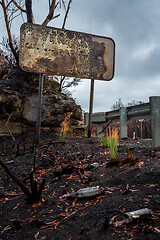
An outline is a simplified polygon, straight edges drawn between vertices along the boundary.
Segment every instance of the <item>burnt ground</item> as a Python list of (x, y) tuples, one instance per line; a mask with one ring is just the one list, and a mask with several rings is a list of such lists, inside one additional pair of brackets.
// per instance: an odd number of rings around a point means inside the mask
[[(40, 201), (36, 203), (29, 203), (25, 195), (15, 183), (7, 174), (4, 169), (0, 166), (0, 240), (13, 239), (45, 240), (56, 239), (60, 240), (111, 239), (160, 239), (160, 148), (153, 148), (151, 145), (151, 140), (119, 140), (118, 157), (122, 164), (108, 166), (109, 158), (108, 150), (102, 147), (99, 141), (94, 138), (86, 138), (74, 137), (66, 138), (64, 144), (52, 133), (42, 133), (41, 138), (40, 146), (32, 152), (32, 134), (26, 140), (25, 155), (22, 143), (17, 154), (10, 144), (10, 137), (1, 137), (1, 141), (0, 152), (1, 158), (14, 173), (29, 187), (29, 182), (28, 177), (33, 168), (33, 161), (35, 158), (36, 166), (35, 179), (39, 185), (44, 177), (45, 181), (45, 186), (42, 193), (42, 197)], [(65, 199), (64, 194), (83, 188), (93, 186), (101, 186), (101, 194), (94, 197), (81, 199), (77, 198)], [(141, 209), (148, 208), (151, 210), (151, 215), (142, 217), (128, 224), (124, 223), (124, 213)]]

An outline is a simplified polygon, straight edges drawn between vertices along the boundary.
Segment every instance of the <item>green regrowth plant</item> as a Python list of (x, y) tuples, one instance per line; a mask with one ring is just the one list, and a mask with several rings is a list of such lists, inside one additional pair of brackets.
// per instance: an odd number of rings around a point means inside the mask
[(62, 132), (62, 134), (61, 139), (63, 143), (64, 141), (66, 136), (66, 132)]
[(109, 134), (106, 130), (106, 136), (102, 135), (101, 138), (101, 143), (103, 147), (108, 147), (109, 152), (110, 156), (110, 160), (112, 161), (116, 160), (117, 156), (118, 146), (118, 128), (114, 128), (113, 126), (112, 130), (110, 126), (109, 129)]
[(115, 160), (117, 158), (118, 144), (117, 139), (115, 138), (111, 138), (110, 137), (108, 146), (109, 148), (110, 156), (110, 160)]
[(108, 137), (103, 135), (102, 137), (101, 135), (101, 143), (103, 147), (108, 147)]

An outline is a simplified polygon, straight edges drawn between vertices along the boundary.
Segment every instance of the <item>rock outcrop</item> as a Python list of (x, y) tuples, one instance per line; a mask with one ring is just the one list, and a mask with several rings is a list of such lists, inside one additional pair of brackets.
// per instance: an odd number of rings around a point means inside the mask
[[(25, 125), (35, 125), (37, 117), (38, 97), (38, 87), (39, 83), (37, 74), (36, 73), (33, 79), (29, 79), (25, 83), (23, 88), (19, 91), (12, 88), (12, 84), (8, 84), (7, 81), (1, 80), (0, 83), (0, 119), (7, 119), (10, 114), (10, 122), (17, 122), (21, 120)], [(77, 105), (74, 99), (69, 97), (65, 94), (61, 93), (57, 91), (59, 87), (58, 82), (52, 81), (54, 80), (49, 80), (44, 78), (44, 82), (42, 102), (42, 120), (41, 122), (42, 126), (53, 127), (59, 127), (64, 120), (65, 116), (65, 113), (71, 112), (71, 124), (76, 125), (82, 120), (82, 112), (81, 107)]]

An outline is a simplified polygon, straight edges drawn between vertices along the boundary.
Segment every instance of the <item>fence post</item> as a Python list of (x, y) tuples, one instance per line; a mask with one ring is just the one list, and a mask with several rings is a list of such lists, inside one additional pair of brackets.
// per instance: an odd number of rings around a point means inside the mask
[(40, 73), (39, 76), (39, 90), (38, 103), (37, 114), (36, 129), (36, 144), (39, 145), (40, 136), (41, 120), (42, 103), (43, 87), (43, 77), (44, 77), (42, 73)]
[(90, 113), (86, 112), (84, 114), (84, 125), (88, 125), (89, 118), (89, 114)]
[(127, 138), (127, 107), (121, 107), (120, 110), (120, 137), (121, 139), (126, 138)]
[(151, 123), (152, 139), (152, 143), (154, 147), (159, 147), (160, 145), (160, 96), (149, 97), (150, 102), (151, 118)]
[(97, 132), (97, 137), (101, 137), (102, 125), (102, 123), (98, 123), (96, 124)]

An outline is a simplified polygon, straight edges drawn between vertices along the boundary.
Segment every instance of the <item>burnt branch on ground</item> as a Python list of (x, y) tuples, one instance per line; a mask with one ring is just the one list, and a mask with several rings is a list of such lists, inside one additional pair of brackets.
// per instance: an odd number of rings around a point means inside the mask
[(38, 188), (36, 180), (33, 179), (33, 174), (35, 173), (30, 173), (30, 181), (31, 193), (29, 190), (23, 182), (17, 177), (15, 175), (7, 166), (4, 162), (0, 160), (0, 164), (4, 169), (6, 172), (11, 178), (21, 189), (25, 194), (27, 197), (29, 202), (38, 202), (40, 200), (42, 191), (44, 187), (45, 183), (45, 179), (44, 178), (40, 184), (39, 189)]

